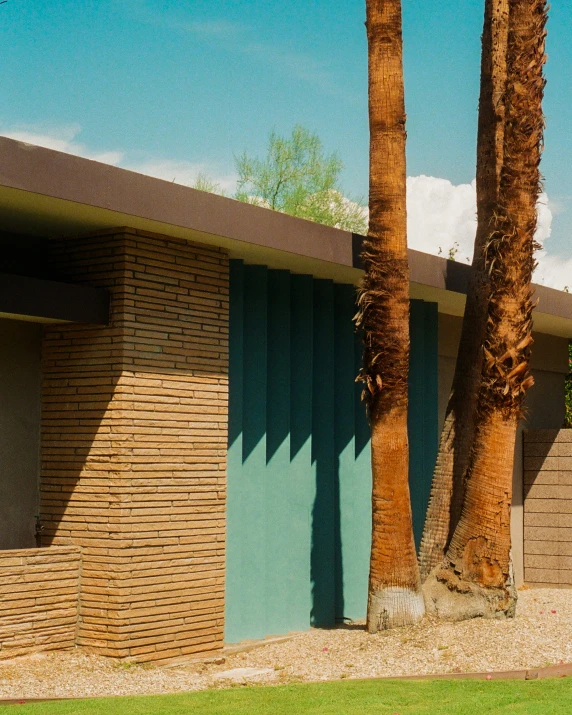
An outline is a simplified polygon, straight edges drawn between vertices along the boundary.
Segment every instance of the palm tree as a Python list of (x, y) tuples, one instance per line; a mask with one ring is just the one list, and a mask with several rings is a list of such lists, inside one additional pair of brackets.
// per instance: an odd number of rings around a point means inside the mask
[(372, 542), (368, 600), (367, 627), (370, 632), (413, 623), (425, 615), (414, 543), (408, 477), (409, 460), (407, 426), (409, 341), (409, 269), (407, 256), (406, 205), (405, 111), (402, 57), (402, 24), (400, 0), (366, 0), (366, 18), (369, 70), (370, 168), (369, 229), (362, 256), (365, 274), (359, 297), (357, 324), (363, 328), (365, 347), (360, 378), (365, 384), (364, 392), (372, 429)]
[(546, 0), (509, 0), (509, 28), (507, 53), (506, 118), (503, 164), (499, 192), (499, 210), (495, 218), (491, 235), (485, 246), (485, 261), (491, 283), (480, 390), (478, 396), (474, 442), (467, 471), (466, 492), (461, 516), (442, 564), (433, 571), (424, 588), (429, 609), (442, 617), (457, 620), (476, 616), (499, 617), (514, 615), (516, 603), (510, 556), (510, 514), (515, 438), (525, 392), (534, 383), (529, 371), (533, 307), (531, 279), (534, 266), (533, 252), (537, 216), (536, 209), (540, 188), (540, 163), (544, 125), (542, 102), (544, 87)]
[(485, 247), (490, 237), (492, 223), (498, 207), (505, 121), (504, 98), (506, 83), (506, 60), (508, 29), (509, 0), (486, 0), (482, 41), (481, 76), (477, 149), (477, 214), (478, 220), (471, 275), (454, 378), (441, 437), (419, 556), (420, 575), (423, 582), (432, 570), (440, 564), (458, 521), (464, 494), (464, 481), (474, 437), (478, 391), (481, 377), (482, 353), (486, 325), (488, 298), (490, 290), (488, 274), (485, 263)]

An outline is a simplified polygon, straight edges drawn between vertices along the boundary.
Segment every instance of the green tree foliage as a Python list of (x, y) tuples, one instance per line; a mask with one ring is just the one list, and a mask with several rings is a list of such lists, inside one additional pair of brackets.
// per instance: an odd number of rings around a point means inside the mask
[(206, 192), (213, 193), (224, 196), (226, 196), (226, 192), (222, 188), (219, 183), (212, 180), (206, 175), (203, 173), (199, 173), (192, 187), (198, 190)]
[[(359, 202), (346, 197), (341, 190), (340, 179), (343, 164), (336, 153), (326, 155), (321, 140), (302, 126), (296, 126), (289, 137), (282, 137), (273, 132), (269, 136), (267, 155), (264, 159), (249, 156), (246, 152), (235, 158), (236, 170), (238, 175), (237, 190), (234, 198), (247, 203), (268, 208), (337, 228), (364, 234), (367, 230), (367, 215), (365, 207)], [(216, 184), (204, 176), (199, 176), (194, 188), (219, 193)]]

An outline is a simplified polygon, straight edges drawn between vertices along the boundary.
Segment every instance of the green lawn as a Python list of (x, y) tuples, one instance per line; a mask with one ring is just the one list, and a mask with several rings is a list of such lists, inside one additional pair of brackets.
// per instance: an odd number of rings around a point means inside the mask
[(259, 714), (286, 715), (311, 714), (316, 715), (471, 715), (476, 713), (549, 715), (572, 713), (572, 677), (551, 680), (533, 681), (444, 681), (345, 681), (332, 683), (291, 685), (278, 687), (236, 687), (231, 689), (206, 691), (194, 694), (36, 703), (0, 706), (0, 713), (18, 712), (24, 715), (82, 715), (86, 714), (135, 715), (178, 715), (185, 712), (194, 715), (255, 715)]

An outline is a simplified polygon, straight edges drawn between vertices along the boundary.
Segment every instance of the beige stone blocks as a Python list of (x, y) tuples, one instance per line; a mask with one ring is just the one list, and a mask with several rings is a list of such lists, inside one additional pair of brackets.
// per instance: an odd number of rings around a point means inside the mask
[(556, 430), (531, 430), (524, 433), (524, 550), (525, 580), (529, 585), (569, 587), (572, 583), (572, 429)]

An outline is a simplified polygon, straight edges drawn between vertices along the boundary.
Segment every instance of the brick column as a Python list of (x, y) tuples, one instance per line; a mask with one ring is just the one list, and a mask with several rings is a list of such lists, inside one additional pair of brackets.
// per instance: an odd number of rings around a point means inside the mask
[(106, 655), (144, 660), (163, 660), (221, 648), (223, 636), (228, 364), (228, 260), (223, 250), (130, 229), (119, 229), (88, 237), (54, 241), (53, 258), (63, 279), (108, 287), (112, 294), (111, 324), (104, 328), (72, 325), (47, 327), (44, 340), (43, 376), (41, 516), (44, 544), (79, 544), (84, 555), (78, 643)]

